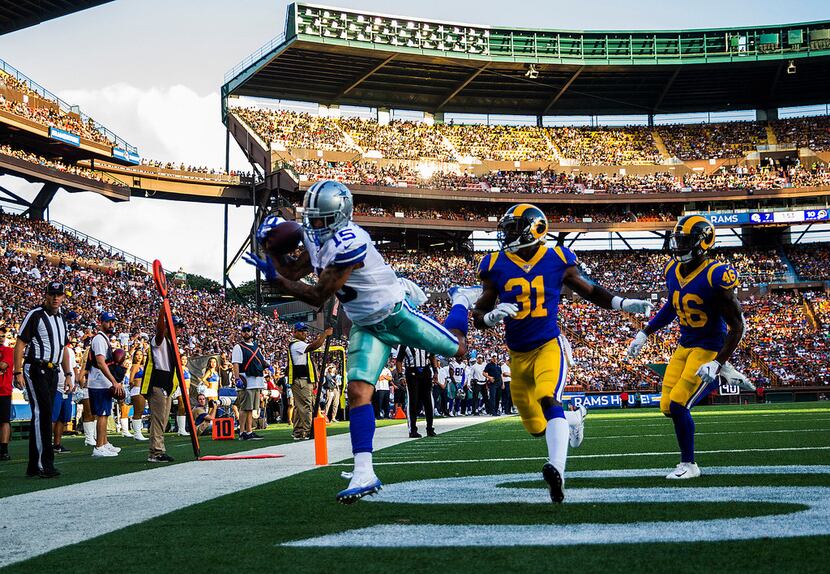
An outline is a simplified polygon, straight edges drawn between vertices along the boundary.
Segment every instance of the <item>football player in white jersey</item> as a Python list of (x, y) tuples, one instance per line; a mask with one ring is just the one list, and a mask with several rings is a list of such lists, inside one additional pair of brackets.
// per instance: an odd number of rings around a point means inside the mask
[[(382, 488), (372, 466), (372, 456), (375, 419), (371, 401), (375, 384), (394, 346), (403, 345), (423, 349), (430, 353), (448, 357), (465, 356), (468, 311), (481, 293), (480, 287), (455, 287), (450, 290), (453, 306), (443, 325), (416, 311), (406, 298), (425, 299), (422, 290), (410, 282), (401, 282), (377, 250), (367, 232), (352, 222), (353, 202), (351, 191), (338, 181), (316, 181), (305, 194), (303, 205), (303, 248), (298, 257), (283, 256), (261, 259), (252, 253), (245, 256), (245, 261), (260, 268), (269, 283), (282, 293), (293, 296), (315, 307), (321, 307), (333, 295), (338, 298), (352, 323), (348, 352), (348, 396), (350, 408), (350, 433), (355, 462), (354, 472), (348, 488), (337, 494), (337, 501), (349, 504)], [(258, 230), (260, 241), (280, 222), (278, 217), (268, 216)], [(317, 275), (317, 283), (311, 284), (299, 281), (313, 272)]]

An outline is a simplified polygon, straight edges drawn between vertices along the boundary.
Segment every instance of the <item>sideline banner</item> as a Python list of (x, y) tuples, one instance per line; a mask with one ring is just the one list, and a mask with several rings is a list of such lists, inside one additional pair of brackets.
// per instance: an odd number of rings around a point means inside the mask
[[(569, 394), (565, 393), (564, 399), (577, 407), (585, 406), (588, 410), (595, 409), (599, 409), (622, 408), (622, 401), (619, 393), (595, 394), (589, 394), (579, 393)], [(658, 407), (660, 402), (661, 393), (640, 393), (640, 406), (645, 407)], [(626, 406), (630, 408), (638, 406), (636, 401), (637, 393), (631, 391), (628, 395), (628, 401)]]

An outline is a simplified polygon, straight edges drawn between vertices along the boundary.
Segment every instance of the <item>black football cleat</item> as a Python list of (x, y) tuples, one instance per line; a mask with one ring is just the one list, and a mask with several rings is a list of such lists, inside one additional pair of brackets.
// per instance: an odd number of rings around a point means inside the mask
[(542, 472), (544, 480), (549, 486), (549, 493), (552, 502), (557, 504), (562, 503), (565, 497), (563, 483), (561, 475), (557, 469), (551, 463), (546, 463), (543, 467)]

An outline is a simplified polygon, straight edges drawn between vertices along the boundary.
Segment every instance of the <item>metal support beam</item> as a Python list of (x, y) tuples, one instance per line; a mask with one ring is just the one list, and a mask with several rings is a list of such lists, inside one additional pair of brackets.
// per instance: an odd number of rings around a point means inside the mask
[(489, 62), (477, 69), (460, 84), (437, 106), (434, 111), (438, 112), (446, 105), (465, 88), (489, 66)]
[(811, 229), (814, 224), (811, 223), (807, 225), (807, 226), (801, 233), (798, 237), (794, 243), (795, 244), (799, 244), (807, 232)]
[(25, 207), (30, 207), (31, 203), (18, 195), (10, 191), (4, 187), (0, 186), (0, 194), (3, 194), (7, 196), (7, 198), (2, 198), (2, 201)]
[(633, 248), (631, 246), (621, 234), (620, 232), (616, 232), (616, 234), (620, 240), (624, 243), (629, 250), (633, 250)]
[(394, 53), (380, 63), (376, 65), (367, 72), (355, 80), (349, 85), (342, 89), (334, 99), (334, 100), (338, 100), (353, 90), (366, 80), (372, 75), (378, 71), (395, 58), (398, 54)]
[[(778, 85), (781, 74), (784, 69), (785, 65), (785, 61), (781, 60), (778, 65), (773, 81), (771, 82), (770, 89), (768, 95), (769, 101), (773, 101), (773, 97)], [(764, 106), (767, 107), (776, 107), (774, 106)]]
[(658, 111), (665, 97), (669, 91), (680, 72), (682, 66), (678, 66), (661, 92), (658, 98), (653, 107), (654, 112)]
[(580, 66), (572, 75), (568, 81), (563, 85), (545, 107), (540, 115), (545, 116), (553, 107), (556, 103), (565, 93), (569, 89), (571, 85), (580, 75), (584, 69), (584, 66)]
[(58, 184), (50, 183), (44, 183), (31, 205), (27, 211), (31, 219), (44, 220), (46, 212), (50, 203), (56, 194), (59, 188)]

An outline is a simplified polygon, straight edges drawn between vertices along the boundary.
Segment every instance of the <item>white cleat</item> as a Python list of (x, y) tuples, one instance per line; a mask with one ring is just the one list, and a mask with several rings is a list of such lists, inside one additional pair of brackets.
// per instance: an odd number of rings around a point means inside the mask
[(467, 309), (471, 309), (482, 294), (483, 290), (482, 287), (478, 286), (466, 287), (457, 286), (449, 288), (448, 293), (453, 306), (459, 304), (464, 305)]
[(117, 457), (118, 453), (111, 450), (105, 448), (106, 445), (100, 447), (95, 447), (92, 453), (92, 457)]
[(676, 466), (674, 470), (665, 477), (670, 480), (685, 480), (699, 477), (701, 474), (699, 467), (696, 463), (687, 463), (681, 462)]
[(362, 474), (360, 475), (354, 474), (351, 478), (348, 488), (339, 492), (336, 496), (336, 500), (343, 504), (352, 504), (365, 496), (375, 494), (381, 490), (382, 483), (373, 472), (370, 474)]
[(579, 414), (578, 422), (569, 426), (569, 444), (571, 448), (578, 448), (582, 443), (584, 439), (584, 422), (588, 412), (586, 406), (581, 406), (578, 410), (574, 412)]

